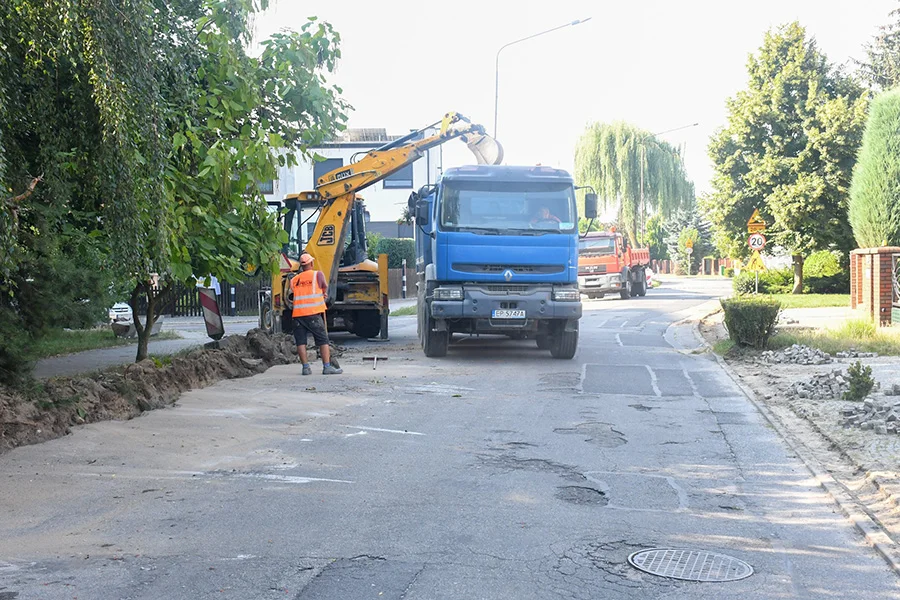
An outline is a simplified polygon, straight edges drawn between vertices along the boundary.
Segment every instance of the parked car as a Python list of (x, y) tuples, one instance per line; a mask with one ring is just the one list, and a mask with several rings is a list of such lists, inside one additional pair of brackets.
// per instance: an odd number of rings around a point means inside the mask
[(108, 315), (110, 323), (121, 321), (132, 321), (133, 317), (131, 308), (129, 304), (124, 302), (117, 302), (108, 310)]

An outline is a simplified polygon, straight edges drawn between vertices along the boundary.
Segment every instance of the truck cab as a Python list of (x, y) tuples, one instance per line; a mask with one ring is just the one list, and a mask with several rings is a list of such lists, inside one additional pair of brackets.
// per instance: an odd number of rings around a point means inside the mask
[(578, 221), (573, 180), (566, 171), (547, 167), (477, 165), (447, 169), (438, 185), (424, 188), (410, 198), (410, 207), (416, 218), (416, 231), (419, 339), (427, 356), (444, 356), (452, 334), (500, 334), (515, 338), (530, 338), (556, 358), (572, 358), (577, 350), (578, 324), (582, 311), (578, 282)]
[(646, 269), (649, 264), (649, 250), (632, 248), (625, 237), (613, 228), (608, 231), (591, 232), (584, 235), (579, 241), (578, 278), (581, 292), (591, 298), (601, 298), (608, 294), (619, 294), (623, 300), (635, 296), (644, 296), (647, 290)]

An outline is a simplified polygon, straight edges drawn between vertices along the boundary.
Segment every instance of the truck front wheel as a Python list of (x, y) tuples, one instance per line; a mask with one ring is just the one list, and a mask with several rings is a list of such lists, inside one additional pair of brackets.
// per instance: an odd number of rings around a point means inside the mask
[(553, 358), (562, 359), (572, 359), (576, 353), (579, 333), (577, 328), (573, 331), (567, 331), (563, 328), (550, 338), (550, 353)]
[(419, 305), (419, 310), (424, 313), (419, 320), (422, 325), (420, 333), (423, 351), (427, 357), (444, 357), (447, 353), (450, 338), (449, 331), (434, 331), (434, 320), (430, 314), (429, 306), (424, 303)]

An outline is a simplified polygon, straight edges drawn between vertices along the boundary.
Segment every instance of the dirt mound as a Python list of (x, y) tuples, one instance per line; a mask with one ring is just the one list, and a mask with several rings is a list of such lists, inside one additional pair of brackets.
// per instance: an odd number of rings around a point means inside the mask
[(162, 363), (150, 359), (123, 367), (112, 368), (95, 375), (51, 379), (28, 390), (13, 390), (0, 387), (0, 454), (17, 446), (41, 442), (65, 435), (72, 425), (115, 419), (130, 419), (145, 411), (173, 404), (184, 391), (208, 386), (222, 379), (246, 377), (263, 372), (273, 365), (297, 362), (293, 339), (286, 335), (272, 336), (256, 328), (243, 336), (230, 336)]

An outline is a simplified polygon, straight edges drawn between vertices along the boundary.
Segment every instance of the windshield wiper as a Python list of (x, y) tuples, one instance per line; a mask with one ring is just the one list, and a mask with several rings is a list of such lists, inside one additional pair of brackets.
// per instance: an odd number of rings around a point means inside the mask
[(462, 232), (466, 232), (477, 233), (488, 235), (501, 235), (501, 230), (497, 228), (480, 227), (468, 226), (463, 226), (461, 227), (457, 227), (456, 231)]

